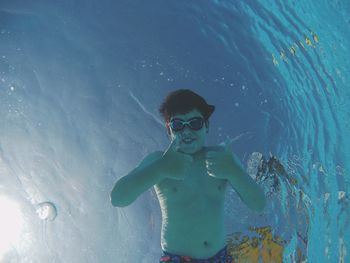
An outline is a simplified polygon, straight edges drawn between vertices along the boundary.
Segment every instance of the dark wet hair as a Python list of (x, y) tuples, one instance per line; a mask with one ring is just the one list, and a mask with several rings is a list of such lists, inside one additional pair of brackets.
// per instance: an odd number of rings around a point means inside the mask
[(166, 124), (170, 119), (171, 117), (177, 114), (185, 114), (195, 109), (197, 109), (203, 116), (206, 122), (207, 122), (209, 118), (214, 111), (216, 106), (207, 104), (204, 98), (199, 95), (188, 89), (179, 89), (168, 94), (165, 100), (159, 108), (159, 112), (163, 117)]

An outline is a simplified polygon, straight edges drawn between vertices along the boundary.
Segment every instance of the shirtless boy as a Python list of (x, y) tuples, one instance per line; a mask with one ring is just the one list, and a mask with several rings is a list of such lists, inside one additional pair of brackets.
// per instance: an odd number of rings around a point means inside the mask
[(116, 183), (111, 193), (111, 201), (114, 206), (122, 207), (130, 205), (142, 193), (154, 186), (160, 204), (162, 215), (161, 242), (163, 254), (159, 262), (218, 262), (233, 262), (227, 252), (226, 237), (224, 222), (224, 202), (226, 187), (230, 185), (236, 191), (243, 202), (251, 209), (258, 211), (263, 211), (265, 204), (265, 197), (263, 192), (255, 182), (246, 173), (239, 161), (230, 150), (231, 143), (221, 146), (204, 146), (209, 127), (209, 118), (216, 107), (207, 103), (202, 97), (192, 91), (182, 89), (170, 93), (161, 106), (159, 110), (164, 118), (168, 134), (171, 139), (169, 147), (164, 151), (156, 151), (146, 156), (139, 165)]

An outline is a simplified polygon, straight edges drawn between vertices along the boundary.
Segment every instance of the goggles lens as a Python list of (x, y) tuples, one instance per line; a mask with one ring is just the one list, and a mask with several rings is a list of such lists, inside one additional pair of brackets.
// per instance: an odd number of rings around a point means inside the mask
[(170, 126), (173, 131), (179, 131), (183, 129), (184, 129), (185, 125), (186, 125), (193, 130), (200, 130), (203, 126), (204, 122), (203, 118), (199, 117), (195, 117), (187, 121), (184, 121), (180, 119), (172, 119), (170, 122)]

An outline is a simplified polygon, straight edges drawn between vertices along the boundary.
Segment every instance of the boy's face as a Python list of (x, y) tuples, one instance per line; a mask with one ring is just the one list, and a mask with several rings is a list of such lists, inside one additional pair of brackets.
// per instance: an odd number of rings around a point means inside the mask
[[(181, 121), (185, 121), (185, 122), (197, 117), (202, 118), (203, 122), (203, 127), (197, 130), (189, 128), (189, 124), (184, 125), (183, 129), (176, 131), (175, 129), (171, 128), (171, 124), (169, 123), (170, 134), (171, 140), (177, 140), (179, 148), (179, 151), (188, 154), (193, 154), (201, 150), (205, 143), (206, 135), (209, 127), (206, 127), (204, 119), (201, 113), (196, 109), (195, 109), (185, 114), (176, 114), (170, 118), (170, 122), (175, 119), (177, 120), (177, 124), (179, 124), (179, 119), (181, 125)], [(195, 128), (198, 124), (198, 120), (192, 124)], [(191, 141), (186, 141), (189, 140)]]

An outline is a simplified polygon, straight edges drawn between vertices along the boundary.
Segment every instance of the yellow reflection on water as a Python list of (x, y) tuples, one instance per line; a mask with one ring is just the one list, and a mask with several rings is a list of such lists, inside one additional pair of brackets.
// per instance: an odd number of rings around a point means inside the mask
[(21, 210), (19, 204), (13, 201), (5, 196), (0, 196), (0, 254), (0, 262), (8, 250), (19, 242), (23, 221)]

